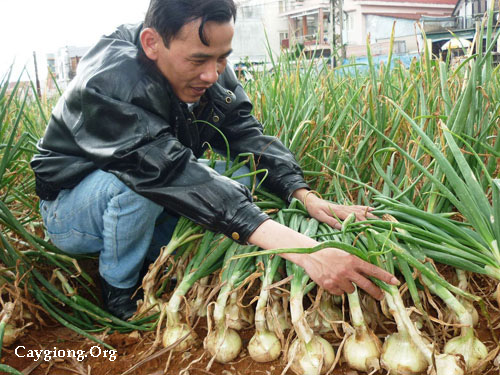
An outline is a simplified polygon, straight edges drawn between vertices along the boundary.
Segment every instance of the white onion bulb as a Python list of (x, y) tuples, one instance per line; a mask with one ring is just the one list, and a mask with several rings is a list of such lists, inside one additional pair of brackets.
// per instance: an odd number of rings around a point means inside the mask
[(321, 375), (326, 373), (330, 369), (334, 362), (335, 354), (333, 347), (326, 340), (319, 336), (313, 336), (310, 342), (306, 344), (302, 341), (296, 338), (291, 345), (289, 351), (289, 356), (294, 357), (291, 366), (292, 371), (298, 375)]
[(230, 328), (225, 329), (221, 328), (213, 331), (205, 338), (204, 345), (205, 349), (209, 351), (212, 356), (215, 356), (215, 360), (220, 363), (227, 363), (235, 359), (241, 351), (242, 345), (241, 339), (238, 333), (234, 330)]
[(428, 367), (427, 360), (415, 344), (411, 340), (408, 334), (398, 332), (391, 335), (386, 338), (382, 348), (381, 362), (381, 366), (389, 372), (389, 374), (402, 374), (409, 375), (424, 374)]
[(190, 329), (185, 323), (179, 323), (179, 324), (168, 326), (164, 333), (162, 342), (164, 347), (168, 347), (186, 335), (188, 335), (185, 339), (177, 344), (173, 349), (173, 351), (183, 351), (187, 350), (191, 347), (196, 343), (196, 336), (195, 332)]
[(380, 369), (379, 359), (381, 354), (382, 346), (381, 342), (377, 336), (370, 330), (364, 327), (357, 328), (356, 332), (347, 338), (343, 347), (343, 355), (350, 368), (365, 372), (369, 372)]
[(447, 354), (436, 355), (436, 375), (465, 375), (465, 365), (458, 356)]
[(254, 320), (254, 310), (250, 307), (242, 307), (237, 304), (236, 301), (231, 300), (231, 302), (227, 305), (225, 309), (226, 319), (228, 327), (237, 330), (241, 330), (247, 328), (253, 324)]
[(463, 358), (468, 369), (469, 368), (473, 367), (476, 363), (485, 358), (488, 354), (488, 350), (484, 344), (475, 336), (473, 331), (471, 329), (470, 334), (468, 334), (456, 337), (452, 339), (447, 342), (444, 348), (444, 353), (450, 354), (461, 355)]
[(254, 361), (259, 362), (268, 362), (272, 361), (276, 359), (280, 356), (281, 352), (281, 343), (274, 333), (269, 331), (256, 331), (255, 335), (251, 339), (248, 345), (248, 350), (250, 355)]

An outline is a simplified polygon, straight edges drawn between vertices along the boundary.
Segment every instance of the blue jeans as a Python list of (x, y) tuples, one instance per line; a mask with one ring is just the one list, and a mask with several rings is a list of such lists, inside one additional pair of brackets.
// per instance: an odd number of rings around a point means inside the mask
[[(163, 207), (131, 190), (113, 174), (98, 170), (90, 174), (74, 188), (62, 190), (54, 201), (40, 201), (40, 210), (48, 235), (54, 244), (63, 251), (69, 254), (80, 254), (99, 253), (99, 272), (108, 284), (118, 288), (130, 288), (137, 284), (140, 271), (145, 260), (152, 261), (159, 255), (160, 248), (169, 242), (178, 218), (167, 213)], [(214, 169), (220, 173), (225, 170), (225, 162), (217, 162)], [(246, 166), (232, 175), (237, 176), (250, 172)], [(237, 181), (250, 187), (250, 178), (246, 177)]]

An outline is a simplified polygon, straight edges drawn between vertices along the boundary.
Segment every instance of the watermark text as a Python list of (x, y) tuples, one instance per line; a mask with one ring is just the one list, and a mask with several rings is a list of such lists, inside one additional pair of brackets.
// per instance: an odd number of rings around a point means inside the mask
[(115, 361), (117, 357), (117, 350), (102, 349), (100, 346), (93, 346), (88, 350), (60, 349), (55, 348), (51, 349), (42, 349), (36, 350), (26, 349), (26, 347), (21, 345), (15, 348), (15, 354), (17, 357), (24, 358), (33, 359), (33, 361), (43, 360), (44, 361), (50, 361), (54, 358), (73, 358), (80, 362), (89, 357), (101, 357), (106, 358), (110, 361)]

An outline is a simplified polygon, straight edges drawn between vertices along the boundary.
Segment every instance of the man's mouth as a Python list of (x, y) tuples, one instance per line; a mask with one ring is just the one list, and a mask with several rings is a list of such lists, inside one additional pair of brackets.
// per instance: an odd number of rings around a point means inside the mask
[(191, 87), (193, 91), (197, 94), (201, 96), (202, 95), (206, 92), (205, 91), (210, 87), (206, 87), (207, 86), (203, 87)]

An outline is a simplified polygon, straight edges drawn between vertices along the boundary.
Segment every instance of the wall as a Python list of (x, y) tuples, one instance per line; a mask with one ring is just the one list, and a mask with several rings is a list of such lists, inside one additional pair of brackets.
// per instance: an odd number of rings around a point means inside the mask
[(415, 35), (415, 20), (400, 19), (396, 19), (392, 17), (388, 17), (375, 15), (366, 15), (366, 32), (370, 34), (372, 43), (380, 40), (387, 39), (391, 34), (394, 21), (396, 21), (395, 30), (395, 37), (403, 37)]
[(239, 4), (235, 28), (235, 34), (233, 40), (233, 52), (230, 58), (231, 61), (236, 62), (247, 58), (251, 61), (259, 61), (268, 60), (268, 52), (266, 44), (266, 32), (270, 48), (276, 57), (280, 52), (280, 45), (279, 32), (283, 31), (288, 33), (288, 28), (287, 21), (279, 17), (279, 2), (276, 0), (252, 0)]

